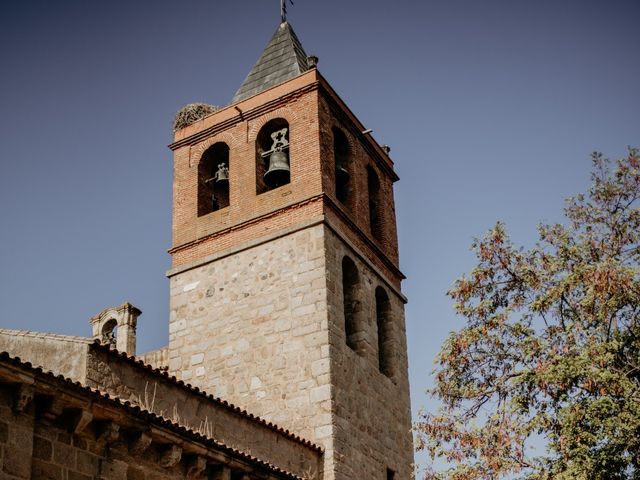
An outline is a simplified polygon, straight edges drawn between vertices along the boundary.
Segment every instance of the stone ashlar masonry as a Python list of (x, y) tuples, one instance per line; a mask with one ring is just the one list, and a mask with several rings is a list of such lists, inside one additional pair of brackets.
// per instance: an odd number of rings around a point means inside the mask
[[(325, 446), (325, 479), (385, 479), (387, 467), (397, 472), (397, 478), (409, 478), (412, 456), (408, 391), (406, 345), (403, 308), (404, 300), (368, 263), (362, 260), (324, 224), (320, 223), (171, 276), (169, 372)], [(361, 279), (365, 333), (369, 346), (363, 358), (346, 346), (341, 279), (341, 261), (345, 254), (358, 261)], [(374, 290), (379, 285), (386, 289), (392, 302), (394, 350), (394, 378), (387, 378), (378, 370)]]
[(310, 440), (322, 444), (325, 449), (325, 458), (332, 458), (332, 431), (331, 396), (325, 266), (324, 226), (318, 224), (171, 276), (170, 284), (169, 373), (245, 408)]
[(5, 480), (205, 480), (301, 480), (310, 476), (301, 477), (216, 441), (145, 411), (60, 377), (56, 377), (2, 354), (0, 358), (0, 479)]
[[(231, 255), (224, 256), (208, 264), (171, 276), (170, 294), (169, 355), (169, 372), (181, 379), (245, 407), (261, 416), (267, 415), (275, 424), (282, 420), (291, 421), (291, 412), (299, 411), (295, 432), (306, 438), (325, 438), (317, 428), (326, 426), (324, 421), (318, 424), (309, 423), (328, 396), (328, 352), (319, 347), (328, 343), (328, 328), (326, 316), (326, 290), (324, 274), (324, 249), (323, 226), (316, 225)], [(307, 416), (298, 409), (305, 404), (310, 406)], [(270, 383), (274, 374), (279, 384), (276, 390)]]
[(59, 335), (55, 334), (7, 329), (0, 329), (0, 351), (9, 352), (14, 356), (24, 359), (35, 365), (64, 376), (84, 383), (86, 378), (88, 348), (92, 341), (85, 337)]
[[(328, 300), (327, 311), (328, 317), (335, 320), (329, 323), (330, 363), (333, 408), (336, 422), (334, 426), (335, 450), (343, 455), (337, 466), (337, 478), (353, 480), (364, 478), (385, 480), (386, 467), (392, 469), (398, 479), (411, 479), (411, 465), (413, 461), (410, 402), (405, 392), (409, 391), (406, 337), (404, 318), (404, 297), (393, 289), (371, 265), (362, 258), (354, 255), (354, 250), (331, 230), (326, 228), (325, 243)], [(342, 259), (346, 256), (353, 260), (359, 273), (358, 296), (359, 306), (355, 320), (360, 332), (360, 347), (357, 352), (347, 345), (344, 324), (344, 308), (342, 298)], [(392, 345), (390, 362), (392, 373), (390, 377), (380, 372), (378, 360), (378, 337), (375, 300), (375, 291), (377, 287), (383, 288), (389, 297), (391, 325), (390, 332)]]

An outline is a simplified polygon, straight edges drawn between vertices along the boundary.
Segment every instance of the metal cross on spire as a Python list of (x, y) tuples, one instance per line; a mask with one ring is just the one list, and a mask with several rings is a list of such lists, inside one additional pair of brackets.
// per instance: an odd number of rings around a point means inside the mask
[[(280, 0), (281, 12), (281, 22), (286, 22), (287, 20), (287, 13), (286, 4), (287, 0)], [(293, 4), (293, 0), (288, 0), (291, 4), (292, 6)]]

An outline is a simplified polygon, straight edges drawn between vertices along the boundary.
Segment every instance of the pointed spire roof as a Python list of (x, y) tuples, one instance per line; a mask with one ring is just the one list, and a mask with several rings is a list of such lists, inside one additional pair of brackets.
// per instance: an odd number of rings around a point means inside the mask
[(295, 77), (308, 70), (307, 56), (299, 40), (288, 22), (284, 21), (280, 24), (260, 57), (234, 96), (231, 103), (235, 103), (257, 94), (273, 86)]

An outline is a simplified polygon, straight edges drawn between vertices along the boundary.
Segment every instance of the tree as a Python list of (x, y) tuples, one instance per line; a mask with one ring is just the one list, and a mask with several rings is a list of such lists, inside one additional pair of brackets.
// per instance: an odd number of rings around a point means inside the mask
[(593, 154), (592, 185), (587, 194), (567, 199), (565, 224), (540, 225), (538, 243), (531, 249), (515, 248), (500, 222), (473, 246), (479, 264), (448, 291), (458, 313), (466, 318), (465, 327), (449, 335), (436, 361), (436, 386), (428, 392), (441, 402), (437, 412), (422, 414), (416, 424), (417, 448), (449, 464), (448, 471), (439, 473), (431, 467), (425, 477), (460, 480), (509, 478), (546, 479), (640, 479), (640, 161), (637, 149), (630, 149), (627, 157), (614, 163), (597, 153)]

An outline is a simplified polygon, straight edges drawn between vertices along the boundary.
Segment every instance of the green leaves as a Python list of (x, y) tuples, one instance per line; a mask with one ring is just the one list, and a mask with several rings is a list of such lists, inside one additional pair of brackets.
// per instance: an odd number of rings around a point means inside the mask
[[(529, 251), (514, 247), (500, 222), (473, 246), (479, 264), (448, 291), (458, 313), (467, 318), (466, 326), (446, 339), (437, 361), (436, 385), (429, 393), (442, 402), (438, 413), (422, 415), (415, 427), (419, 449), (452, 465), (446, 472), (426, 471), (426, 478), (477, 479), (517, 478), (540, 479), (629, 479), (640, 478), (640, 160), (636, 149), (630, 149), (628, 156), (614, 164), (597, 153), (593, 155), (592, 186), (587, 194), (569, 198), (565, 210), (567, 224), (539, 225), (539, 243)], [(547, 450), (535, 456), (531, 448), (532, 438), (542, 435)]]

